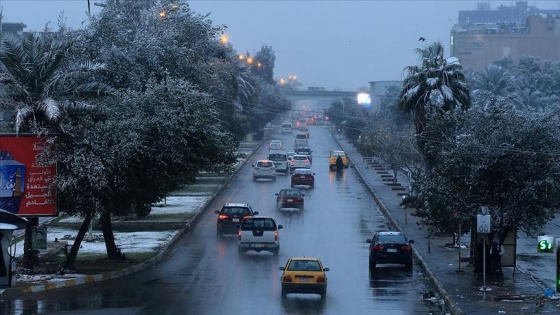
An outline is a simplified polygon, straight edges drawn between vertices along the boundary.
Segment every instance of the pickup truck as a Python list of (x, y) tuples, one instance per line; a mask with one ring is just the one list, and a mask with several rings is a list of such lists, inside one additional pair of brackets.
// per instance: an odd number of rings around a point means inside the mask
[(238, 253), (243, 255), (246, 251), (253, 250), (258, 252), (265, 251), (269, 251), (278, 256), (280, 245), (278, 231), (283, 228), (283, 225), (278, 225), (273, 217), (261, 216), (246, 217), (238, 227)]

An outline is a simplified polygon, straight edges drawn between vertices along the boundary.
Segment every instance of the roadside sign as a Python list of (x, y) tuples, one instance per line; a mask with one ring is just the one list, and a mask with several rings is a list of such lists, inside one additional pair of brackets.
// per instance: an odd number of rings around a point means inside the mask
[(477, 217), (477, 232), (483, 234), (489, 234), (491, 230), (491, 222), (490, 217), (492, 216), (488, 215), (478, 214)]
[(538, 236), (537, 252), (548, 253), (554, 253), (554, 237), (545, 235), (546, 236)]

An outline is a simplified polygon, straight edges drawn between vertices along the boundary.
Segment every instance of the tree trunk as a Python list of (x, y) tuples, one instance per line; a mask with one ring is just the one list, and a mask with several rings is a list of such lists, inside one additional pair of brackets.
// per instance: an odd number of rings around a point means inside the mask
[(116, 247), (115, 240), (112, 227), (111, 216), (110, 212), (102, 212), (100, 219), (101, 226), (106, 247), (107, 254), (107, 258), (112, 260), (115, 259), (122, 259), (123, 257), (122, 252)]
[(87, 213), (71, 248), (70, 252), (67, 256), (62, 268), (71, 270), (75, 268), (74, 267), (78, 252), (84, 237), (89, 228), (91, 221), (91, 214)]
[(38, 225), (39, 220), (38, 217), (29, 218), (25, 228), (24, 241), (23, 265), (25, 269), (32, 270), (35, 263), (37, 259), (37, 251), (32, 250), (32, 235), (33, 227), (39, 226)]

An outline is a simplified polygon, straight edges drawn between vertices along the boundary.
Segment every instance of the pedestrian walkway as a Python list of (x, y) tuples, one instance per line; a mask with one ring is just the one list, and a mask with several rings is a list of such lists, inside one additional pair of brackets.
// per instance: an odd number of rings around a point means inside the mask
[[(431, 300), (442, 303), (441, 308), (451, 314), (560, 314), (560, 300), (546, 300), (543, 306), (539, 306), (536, 299), (543, 296), (547, 287), (555, 291), (556, 263), (554, 254), (541, 254), (536, 252), (537, 239), (518, 234), (515, 274), (513, 268), (504, 268), (504, 278), (498, 282), (486, 279), (486, 290), (482, 290), (484, 283), (482, 279), (477, 279), (468, 260), (470, 249), (467, 247), (460, 249), (451, 245), (454, 238), (450, 235), (430, 235), (427, 227), (421, 227), (417, 218), (411, 215), (414, 209), (406, 209), (401, 206), (402, 196), (407, 193), (407, 182), (404, 174), (398, 174), (395, 184), (392, 170), (386, 168), (369, 157), (363, 157), (352, 144), (339, 137), (335, 137), (341, 148), (347, 152), (355, 170), (373, 194), (378, 207), (388, 218), (395, 229), (403, 231), (409, 238), (415, 241), (414, 245), (416, 260), (435, 288), (436, 296)], [(556, 218), (546, 226), (545, 234), (560, 235), (560, 219)]]

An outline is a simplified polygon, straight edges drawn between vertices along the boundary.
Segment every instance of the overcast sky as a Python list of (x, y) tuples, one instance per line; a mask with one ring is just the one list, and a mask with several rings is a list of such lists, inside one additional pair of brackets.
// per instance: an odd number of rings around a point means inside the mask
[[(511, 6), (516, 1), (461, 1), (457, 0), (435, 1), (364, 0), (360, 1), (275, 1), (271, 0), (251, 1), (211, 1), (195, 0), (189, 1), (193, 11), (203, 14), (210, 13), (209, 19), (216, 25), (223, 24), (228, 27), (227, 34), (233, 47), (240, 53), (248, 52), (253, 54), (264, 45), (271, 46), (276, 55), (275, 77), (280, 78), (295, 74), (304, 86), (320, 86), (330, 89), (355, 90), (367, 86), (369, 81), (390, 80), (402, 80), (404, 75), (403, 69), (407, 66), (417, 64), (418, 60), (414, 50), (437, 41), (442, 41), (448, 56), (450, 31), (457, 21), (458, 11), (475, 9), (477, 2), (489, 2), (493, 9), (500, 5)], [(78, 29), (87, 19), (87, 0), (0, 0), (5, 22), (22, 22), (28, 26), (27, 30), (41, 30), (49, 20), (55, 29), (58, 17), (63, 10), (67, 18), (67, 25)], [(544, 9), (560, 9), (560, 1), (528, 1), (529, 5)], [(105, 0), (91, 0), (93, 14), (101, 9), (92, 3)], [(418, 42), (419, 37), (427, 38), (425, 42)]]

